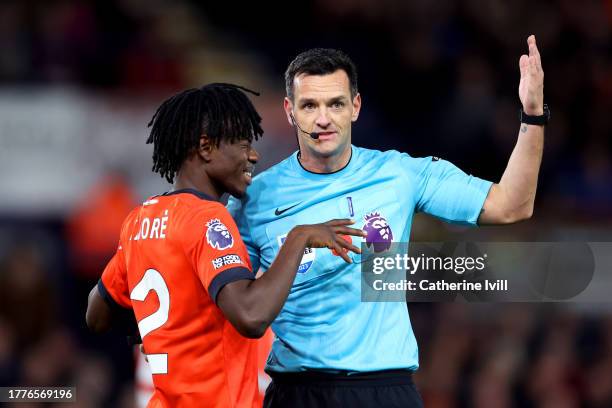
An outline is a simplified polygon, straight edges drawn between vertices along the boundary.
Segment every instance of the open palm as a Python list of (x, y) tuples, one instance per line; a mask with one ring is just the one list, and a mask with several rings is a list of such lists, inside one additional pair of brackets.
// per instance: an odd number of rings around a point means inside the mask
[(529, 51), (529, 55), (522, 54), (519, 61), (520, 74), (521, 74), (518, 91), (520, 100), (523, 106), (523, 110), (529, 115), (543, 115), (543, 90), (544, 74), (541, 63), (540, 55), (537, 48), (535, 36), (531, 35), (527, 40)]

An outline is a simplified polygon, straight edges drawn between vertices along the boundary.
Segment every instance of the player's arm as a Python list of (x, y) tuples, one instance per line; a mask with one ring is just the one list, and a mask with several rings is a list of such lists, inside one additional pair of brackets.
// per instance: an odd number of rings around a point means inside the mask
[(113, 318), (111, 310), (109, 306), (99, 293), (97, 285), (91, 289), (88, 298), (88, 304), (86, 314), (86, 322), (89, 329), (96, 333), (103, 333), (109, 331), (112, 326)]
[[(520, 127), (516, 144), (500, 182), (491, 187), (478, 220), (479, 224), (507, 224), (530, 218), (533, 212), (539, 170), (542, 158), (544, 138), (544, 126), (530, 125), (522, 123)], [(544, 74), (542, 68), (540, 56), (534, 35), (528, 38), (529, 55), (521, 55), (519, 63), (521, 76), (519, 86), (519, 96), (525, 113), (531, 116), (538, 116), (544, 114), (543, 92)]]
[[(99, 333), (110, 330), (117, 322), (122, 309), (127, 309), (130, 304), (127, 294), (127, 280), (123, 250), (120, 245), (117, 251), (106, 266), (99, 281), (90, 292), (88, 299), (88, 305), (86, 313), (86, 322), (88, 327), (93, 331)], [(124, 303), (122, 308), (118, 302)], [(114, 296), (108, 292), (113, 292)]]
[(127, 274), (123, 251), (120, 246), (116, 253), (106, 267), (98, 283), (90, 292), (88, 299), (88, 305), (86, 313), (86, 323), (90, 330), (97, 333), (102, 333), (113, 329), (127, 335), (129, 343), (137, 343), (141, 341), (138, 332), (137, 326), (128, 293)]
[(306, 247), (327, 248), (334, 249), (347, 263), (352, 262), (345, 251), (349, 250), (358, 253), (359, 249), (341, 237), (341, 235), (366, 236), (362, 230), (347, 227), (354, 221), (346, 220), (334, 220), (321, 224), (297, 226), (290, 231), (275, 260), (263, 276), (254, 280), (239, 280), (225, 285), (217, 295), (217, 304), (221, 309), (226, 317), (239, 332), (246, 337), (255, 338), (261, 337), (280, 311), (287, 298)]
[(88, 300), (88, 305), (86, 313), (86, 322), (89, 329), (93, 332), (98, 334), (107, 332), (112, 329), (117, 331), (127, 336), (128, 344), (136, 344), (142, 342), (138, 329), (134, 314), (131, 308), (122, 307), (114, 302), (111, 298), (109, 294), (103, 295), (100, 290), (100, 282), (90, 290)]
[(112, 329), (116, 330), (122, 334), (126, 335), (128, 344), (135, 344), (142, 343), (135, 318), (132, 310), (111, 304), (100, 292), (98, 283), (90, 292), (88, 299), (88, 305), (86, 313), (86, 322), (89, 329), (93, 332), (98, 334), (107, 332)]

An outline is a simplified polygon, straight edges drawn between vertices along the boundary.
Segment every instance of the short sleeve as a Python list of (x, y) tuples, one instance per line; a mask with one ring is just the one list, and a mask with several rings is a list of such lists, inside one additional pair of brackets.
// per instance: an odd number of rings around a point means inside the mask
[(236, 223), (242, 239), (247, 249), (254, 272), (258, 272), (260, 265), (260, 252), (254, 241), (252, 230), (249, 226), (242, 201), (236, 198), (231, 196), (228, 201), (227, 208)]
[(491, 186), (493, 183), (467, 174), (451, 163), (434, 157), (419, 158), (415, 159), (403, 154), (402, 159), (416, 178), (417, 184), (416, 210), (439, 218), (447, 222), (459, 224), (477, 225), (477, 221)]
[(101, 278), (98, 283), (98, 289), (101, 295), (111, 307), (119, 306), (125, 308), (131, 308), (131, 302), (129, 296), (129, 290), (127, 278), (127, 271), (123, 249), (120, 244), (115, 254), (105, 268)]
[(254, 279), (255, 277), (252, 271), (247, 250), (241, 238), (236, 225), (226, 208), (219, 204), (212, 209), (197, 211), (193, 220), (191, 221), (197, 230), (194, 245), (191, 246), (190, 255), (200, 280), (215, 303), (219, 291), (226, 285), (237, 280)]

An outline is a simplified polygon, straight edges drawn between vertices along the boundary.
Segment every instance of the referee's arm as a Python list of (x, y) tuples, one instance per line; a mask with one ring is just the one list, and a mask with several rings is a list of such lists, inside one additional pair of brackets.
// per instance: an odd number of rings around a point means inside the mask
[[(539, 170), (542, 158), (544, 137), (544, 126), (521, 123), (517, 142), (505, 170), (499, 183), (493, 185), (489, 192), (478, 220), (478, 224), (507, 224), (530, 218), (533, 212)], [(529, 48), (529, 55), (522, 55), (519, 62), (521, 77), (519, 85), (519, 95), (525, 113), (530, 116), (539, 116), (544, 114), (543, 91), (544, 74), (542, 68), (539, 52), (536, 45), (535, 36), (530, 36), (527, 41)]]

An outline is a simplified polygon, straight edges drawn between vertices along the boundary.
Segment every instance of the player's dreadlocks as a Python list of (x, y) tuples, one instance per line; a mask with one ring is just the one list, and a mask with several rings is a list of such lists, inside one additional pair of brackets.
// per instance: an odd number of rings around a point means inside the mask
[(261, 119), (245, 91), (258, 96), (259, 93), (237, 85), (224, 83), (213, 83), (197, 89), (189, 89), (177, 94), (163, 102), (156, 111), (148, 125), (152, 129), (146, 143), (153, 143), (153, 170), (172, 183), (183, 162), (193, 150), (199, 148), (201, 135), (205, 133), (216, 148), (222, 140), (231, 144), (242, 139), (252, 141), (262, 136)]

